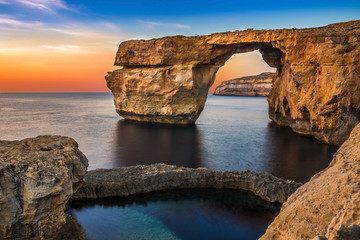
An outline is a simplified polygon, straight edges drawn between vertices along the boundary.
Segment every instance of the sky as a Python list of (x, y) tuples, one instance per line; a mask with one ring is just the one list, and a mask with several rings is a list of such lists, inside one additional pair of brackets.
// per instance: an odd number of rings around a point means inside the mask
[[(265, 1), (261, 0), (243, 1), (210, 0), (204, 1), (164, 1), (134, 0), (130, 1), (84, 0), (0, 0), (0, 92), (108, 92), (104, 77), (108, 72), (118, 68), (113, 65), (119, 42), (132, 39), (147, 39), (175, 35), (200, 35), (226, 31), (243, 30), (249, 28), (262, 29), (318, 27), (333, 23), (360, 19), (360, 1), (329, 1)], [(260, 73), (264, 71), (275, 71), (265, 64), (258, 52), (234, 55), (218, 72), (216, 84), (224, 80)]]

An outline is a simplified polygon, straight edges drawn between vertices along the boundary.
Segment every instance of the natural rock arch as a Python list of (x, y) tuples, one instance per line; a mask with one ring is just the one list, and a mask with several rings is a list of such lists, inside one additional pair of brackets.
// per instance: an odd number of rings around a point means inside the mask
[(209, 88), (214, 82), (216, 72), (233, 54), (249, 52), (259, 49), (265, 62), (278, 69), (273, 78), (273, 88), (268, 98), (270, 119), (281, 125), (289, 126), (295, 131), (302, 134), (310, 134), (323, 141), (338, 145), (347, 139), (351, 130), (360, 120), (360, 20), (346, 23), (334, 24), (319, 28), (268, 30), (251, 30), (229, 32), (193, 37), (177, 36), (146, 40), (134, 40), (120, 43), (114, 64), (123, 67), (106, 75), (107, 84), (113, 93), (117, 112), (126, 119), (141, 121), (177, 124), (185, 124), (194, 123), (203, 109)]

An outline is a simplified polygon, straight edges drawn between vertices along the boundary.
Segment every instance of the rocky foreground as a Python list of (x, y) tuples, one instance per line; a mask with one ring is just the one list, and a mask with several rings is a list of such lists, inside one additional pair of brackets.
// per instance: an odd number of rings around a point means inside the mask
[[(268, 228), (262, 240), (274, 239), (283, 240), (301, 239), (334, 240), (347, 240), (360, 239), (360, 124), (354, 128), (349, 138), (336, 153), (329, 167), (316, 175), (304, 185), (290, 181), (283, 180), (264, 172), (256, 173), (249, 171), (242, 172), (234, 171), (213, 171), (203, 168), (194, 169), (158, 164), (146, 166), (138, 166), (110, 169), (101, 169), (90, 171), (85, 175), (88, 163), (86, 157), (79, 151), (77, 143), (71, 138), (56, 136), (45, 136), (17, 141), (0, 141), (0, 239), (54, 239), (65, 224), (66, 219), (65, 212), (66, 205), (70, 198), (75, 199), (92, 199), (108, 197), (123, 197), (134, 194), (148, 193), (154, 191), (190, 188), (219, 188), (242, 189), (250, 191), (267, 201), (284, 203), (279, 214)], [(77, 225), (73, 219), (69, 224)]]
[(65, 212), (66, 205), (71, 196), (82, 186), (84, 176), (86, 172), (88, 164), (87, 158), (79, 151), (77, 143), (72, 139), (67, 137), (53, 136), (40, 136), (40, 137), (25, 139), (21, 141), (0, 141), (0, 239), (51, 239), (58, 234), (59, 230), (64, 224), (66, 219)]
[(310, 181), (297, 189), (283, 205), (279, 214), (268, 228), (261, 240), (266, 240), (270, 239), (283, 240), (313, 239), (323, 240), (327, 239), (332, 240), (356, 240), (360, 239), (360, 124), (354, 128), (349, 139), (344, 143), (334, 156), (330, 166), (321, 172), (312, 177)]
[(213, 94), (215, 95), (232, 96), (256, 96), (267, 97), (272, 89), (272, 78), (274, 75), (274, 73), (266, 72), (255, 76), (248, 76), (234, 79), (222, 82), (219, 86), (217, 86)]
[(123, 197), (135, 194), (139, 194), (165, 190), (200, 188), (216, 188), (239, 189), (247, 190), (252, 192), (266, 201), (282, 203), (302, 184), (293, 181), (280, 179), (266, 172), (261, 172), (257, 173), (250, 171), (241, 172), (237, 171), (212, 171), (205, 168), (199, 168), (195, 169), (163, 164), (154, 164), (152, 165), (147, 165), (124, 167), (109, 169), (99, 169), (88, 172), (85, 177), (85, 184), (73, 197), (73, 199), (92, 199), (108, 197)]
[(177, 124), (188, 124), (196, 121), (204, 107), (209, 88), (213, 84), (217, 70), (235, 53), (243, 53), (258, 50), (267, 64), (277, 69), (273, 81), (273, 88), (268, 98), (270, 118), (278, 124), (291, 127), (295, 131), (302, 134), (311, 135), (322, 141), (340, 146), (348, 138), (351, 131), (360, 120), (360, 20), (344, 23), (332, 24), (324, 27), (303, 29), (251, 30), (217, 33), (209, 35), (192, 37), (178, 36), (147, 40), (134, 40), (121, 43), (116, 55), (115, 65), (123, 67), (110, 73), (106, 77), (107, 85), (114, 95), (114, 100), (117, 112), (123, 117), (130, 120)]

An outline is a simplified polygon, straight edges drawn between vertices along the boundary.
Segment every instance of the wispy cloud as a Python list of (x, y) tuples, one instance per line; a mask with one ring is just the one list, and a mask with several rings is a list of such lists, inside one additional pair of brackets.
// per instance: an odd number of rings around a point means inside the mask
[(43, 26), (45, 25), (41, 22), (37, 21), (23, 21), (15, 19), (7, 15), (1, 15), (0, 13), (0, 28), (1, 26), (1, 25), (6, 26), (14, 27), (29, 28), (38, 28)]
[(0, 4), (9, 5), (10, 3), (6, 0), (0, 0)]
[(84, 53), (87, 52), (80, 47), (81, 46), (73, 45), (60, 45), (58, 46), (44, 45), (43, 48), (46, 49), (58, 52), (62, 52), (79, 53)]
[(64, 53), (68, 52), (75, 53), (97, 53), (101, 52), (114, 51), (122, 40), (126, 40), (134, 37), (124, 33), (121, 29), (114, 24), (105, 21), (88, 23), (86, 25), (76, 22), (64, 22), (60, 24), (49, 23), (37, 21), (29, 21), (15, 18), (9, 15), (0, 15), (0, 32), (2, 32), (2, 40), (0, 43), (0, 54), (16, 54), (34, 52), (53, 52)]
[(139, 20), (137, 21), (144, 24), (150, 29), (157, 29), (155, 28), (160, 26), (167, 27), (171, 27), (175, 28), (186, 29), (190, 30), (191, 28), (190, 26), (182, 24), (176, 23), (171, 23), (159, 22), (147, 21)]
[[(56, 11), (54, 10), (59, 9), (72, 10), (66, 3), (65, 1), (61, 0), (15, 0), (16, 2), (28, 7), (33, 8), (50, 13), (55, 13)], [(5, 0), (0, 0), (0, 1), (4, 1)]]

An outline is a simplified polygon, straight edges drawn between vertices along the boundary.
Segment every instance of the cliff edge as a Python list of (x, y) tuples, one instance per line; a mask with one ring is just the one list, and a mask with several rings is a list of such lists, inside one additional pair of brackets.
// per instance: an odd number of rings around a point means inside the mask
[(0, 141), (0, 239), (54, 239), (58, 234), (61, 228), (65, 223), (66, 219), (65, 212), (66, 204), (74, 192), (75, 192), (82, 186), (84, 176), (87, 170), (88, 162), (87, 158), (79, 151), (77, 143), (72, 138), (57, 136), (40, 136), (35, 138), (30, 138), (19, 141)]
[(351, 240), (360, 239), (360, 137), (360, 124), (358, 124), (352, 132), (349, 138), (341, 147), (334, 156), (330, 166), (321, 172), (312, 177), (310, 181), (299, 188), (293, 193), (283, 205), (279, 214), (268, 228), (260, 240), (268, 240), (272, 239), (281, 240), (310, 239), (327, 240)]

